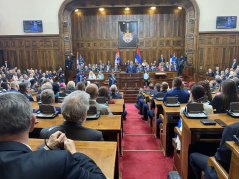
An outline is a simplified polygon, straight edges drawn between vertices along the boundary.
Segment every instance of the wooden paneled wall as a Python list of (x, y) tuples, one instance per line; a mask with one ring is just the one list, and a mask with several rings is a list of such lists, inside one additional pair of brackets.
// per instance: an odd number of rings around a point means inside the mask
[(42, 71), (49, 70), (55, 70), (59, 65), (63, 65), (64, 61), (62, 58), (60, 51), (60, 46), (59, 35), (46, 35), (42, 36), (0, 36), (0, 50), (3, 50), (4, 58), (9, 61), (11, 68), (16, 66), (22, 70), (29, 68), (42, 69)]
[(231, 65), (232, 62), (235, 57), (239, 63), (239, 32), (205, 32), (199, 34), (199, 46), (198, 57), (196, 60), (196, 68), (197, 72), (204, 74), (208, 69), (208, 68), (212, 68), (214, 71), (216, 66), (218, 66), (223, 70)]
[[(72, 14), (72, 29), (73, 49), (74, 53), (78, 52), (83, 55), (86, 63), (96, 63), (102, 60), (105, 64), (108, 59), (113, 63), (114, 63), (116, 49), (118, 45), (118, 21), (138, 21), (138, 44), (141, 55), (141, 59), (150, 62), (159, 58), (162, 53), (168, 62), (169, 61), (171, 49), (179, 56), (181, 53), (185, 54), (185, 10), (178, 10), (177, 7), (167, 7), (159, 8), (155, 11), (151, 11), (149, 7), (145, 8), (136, 8), (138, 9), (131, 8), (128, 14), (123, 8), (113, 9), (107, 9), (103, 12), (101, 12), (97, 9), (80, 9), (79, 11)], [(119, 49), (122, 64), (125, 63), (128, 59), (134, 61), (136, 53), (136, 48), (132, 49)]]

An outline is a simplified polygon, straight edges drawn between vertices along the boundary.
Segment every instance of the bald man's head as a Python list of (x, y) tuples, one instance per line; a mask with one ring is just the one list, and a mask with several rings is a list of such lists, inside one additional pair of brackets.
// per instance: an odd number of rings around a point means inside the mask
[(18, 82), (14, 81), (13, 82), (12, 81), (10, 85), (11, 89), (19, 90), (19, 86)]
[(93, 84), (91, 84), (87, 86), (86, 91), (90, 96), (90, 99), (96, 99), (98, 96), (98, 89), (97, 85)]
[(48, 82), (46, 83), (44, 83), (41, 88), (42, 91), (46, 89), (53, 89), (52, 84)]

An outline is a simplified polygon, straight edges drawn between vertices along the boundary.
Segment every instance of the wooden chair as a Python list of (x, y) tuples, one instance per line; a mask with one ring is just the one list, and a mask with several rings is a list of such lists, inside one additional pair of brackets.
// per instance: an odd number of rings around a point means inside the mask
[(228, 173), (227, 173), (223, 167), (221, 166), (219, 162), (218, 163), (214, 157), (209, 157), (208, 160), (208, 165), (215, 168), (217, 174), (219, 179), (228, 179), (229, 177)]
[[(156, 131), (157, 137), (160, 137), (160, 143), (162, 147), (163, 145), (163, 139), (162, 134), (163, 136), (163, 123), (160, 124), (160, 127), (158, 127), (157, 123), (155, 120), (156, 127)], [(159, 116), (162, 120), (163, 122), (164, 118), (164, 117), (161, 113)]]
[[(181, 169), (180, 154), (180, 150), (177, 150), (177, 147), (176, 138), (173, 138), (172, 140), (172, 144), (174, 148), (173, 157), (174, 160), (173, 169), (177, 171), (181, 174)], [(177, 133), (178, 136), (180, 141), (182, 141), (182, 132), (178, 127), (174, 127), (174, 132)]]

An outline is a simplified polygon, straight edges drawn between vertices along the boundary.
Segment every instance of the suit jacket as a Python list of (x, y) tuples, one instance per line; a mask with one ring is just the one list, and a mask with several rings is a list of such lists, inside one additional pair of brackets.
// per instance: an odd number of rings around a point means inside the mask
[[(116, 84), (117, 82), (117, 74), (112, 74), (114, 75), (110, 74), (109, 75), (109, 86), (113, 85), (111, 84)], [(114, 77), (114, 81), (113, 79)]]
[[(32, 152), (29, 147), (24, 144), (17, 142), (8, 141), (6, 142), (0, 142), (0, 158), (1, 178), (7, 178), (11, 179), (16, 178), (33, 179), (50, 179), (55, 178), (59, 179), (74, 178), (82, 179), (89, 178), (87, 179), (100, 178), (106, 178), (102, 172), (92, 159), (85, 155), (80, 153), (76, 153), (72, 155), (69, 151), (61, 150), (57, 150), (47, 151), (43, 149)], [(15, 168), (14, 173), (11, 169)]]
[(161, 58), (161, 56), (158, 60), (158, 63), (164, 62), (165, 64), (165, 58)]
[(112, 115), (112, 113), (109, 108), (109, 107), (103, 104), (100, 104), (95, 101), (91, 101), (90, 99), (89, 104), (91, 106), (95, 106), (98, 112), (99, 111), (100, 111), (100, 115)]
[(82, 72), (82, 74), (77, 73), (76, 76), (76, 85), (79, 81), (80, 82), (84, 80), (85, 77), (86, 79), (86, 75)]
[(165, 102), (167, 97), (172, 97), (176, 96), (178, 97), (178, 101), (181, 103), (187, 103), (189, 99), (189, 95), (190, 96), (188, 92), (186, 91), (184, 91), (180, 88), (175, 88), (171, 91), (166, 92), (165, 96), (164, 97), (163, 102)]
[[(65, 62), (65, 66), (66, 70), (71, 70), (72, 68), (72, 64), (70, 59), (66, 59)], [(67, 66), (69, 67), (66, 67)]]
[(110, 95), (112, 98), (113, 99), (122, 99), (122, 95), (118, 93), (110, 93)]
[(136, 73), (136, 66), (134, 64), (131, 68), (130, 64), (128, 67), (127, 65), (126, 73)]
[(45, 138), (46, 133), (47, 134), (49, 138), (49, 136), (59, 130), (59, 128), (52, 129), (55, 127), (59, 127), (63, 129), (64, 129), (67, 138), (74, 140), (89, 141), (104, 141), (102, 132), (98, 131), (97, 130), (83, 127), (80, 123), (68, 121), (64, 121), (61, 125), (58, 125), (42, 129), (40, 133), (40, 138)]
[[(55, 107), (55, 110), (59, 112), (58, 114), (61, 114), (61, 107)], [(34, 113), (37, 113), (39, 110), (40, 109), (36, 109), (35, 108)]]
[(4, 62), (3, 66), (9, 69), (10, 69), (9, 63), (5, 64)]
[(22, 93), (25, 97), (29, 99), (29, 101), (34, 101), (34, 99), (30, 96), (25, 93)]
[(235, 69), (237, 68), (238, 62), (234, 62), (236, 63), (232, 62), (231, 66), (234, 70)]

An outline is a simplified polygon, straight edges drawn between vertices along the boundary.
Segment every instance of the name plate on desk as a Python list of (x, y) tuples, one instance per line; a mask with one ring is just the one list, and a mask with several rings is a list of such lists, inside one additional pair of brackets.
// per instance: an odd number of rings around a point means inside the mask
[(154, 74), (157, 75), (163, 75), (161, 76), (166, 75), (168, 75), (164, 72), (158, 72)]

